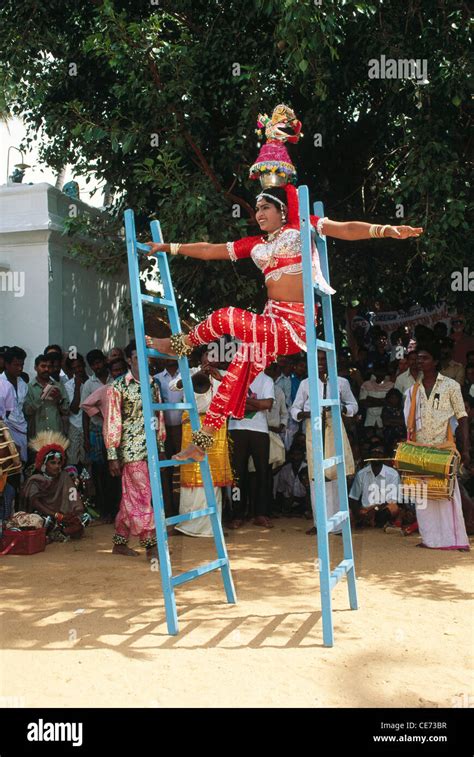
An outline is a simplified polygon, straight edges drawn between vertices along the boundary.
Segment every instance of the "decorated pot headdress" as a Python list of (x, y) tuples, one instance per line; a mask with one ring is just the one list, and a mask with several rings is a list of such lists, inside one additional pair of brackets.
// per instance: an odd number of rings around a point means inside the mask
[(270, 119), (266, 114), (260, 114), (257, 123), (258, 128), (257, 132), (261, 137), (264, 128), (267, 141), (261, 148), (256, 161), (250, 168), (250, 179), (260, 179), (262, 187), (282, 186), (290, 182), (296, 182), (296, 170), (285, 146), (285, 142), (297, 143), (302, 135), (301, 130), (302, 124), (296, 117), (294, 111), (284, 104), (278, 104), (274, 110)]
[(69, 441), (62, 433), (49, 430), (38, 433), (30, 442), (29, 446), (37, 452), (35, 459), (35, 470), (44, 472), (46, 464), (49, 460), (58, 457), (64, 462), (65, 460), (65, 452), (69, 445)]

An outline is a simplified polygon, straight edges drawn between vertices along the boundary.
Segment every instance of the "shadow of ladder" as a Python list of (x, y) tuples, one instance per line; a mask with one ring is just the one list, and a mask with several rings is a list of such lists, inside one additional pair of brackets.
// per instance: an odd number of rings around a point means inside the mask
[[(166, 308), (171, 332), (175, 334), (181, 331), (179, 316), (166, 253), (159, 253), (155, 255), (164, 292), (163, 298), (141, 293), (138, 261), (140, 252), (149, 252), (149, 248), (136, 240), (134, 213), (129, 208), (124, 215), (132, 308), (139, 369), (141, 394), (145, 427), (149, 469), (160, 569), (168, 632), (171, 636), (178, 634), (178, 622), (175, 593), (175, 587), (215, 570), (220, 570), (228, 603), (237, 603), (222, 527), (217, 507), (207, 454), (199, 464), (205, 492), (207, 507), (198, 511), (170, 517), (165, 516), (163, 492), (160, 473), (162, 468), (191, 463), (195, 461), (160, 460), (157, 446), (155, 412), (161, 410), (188, 410), (192, 430), (198, 430), (200, 425), (187, 357), (178, 359), (184, 394), (184, 402), (173, 403), (153, 402), (148, 366), (148, 356), (169, 357), (146, 347), (143, 303)], [(217, 554), (217, 559), (181, 574), (173, 575), (168, 545), (167, 526), (198, 518), (209, 515)], [(153, 221), (150, 225), (153, 242), (163, 242), (159, 221)]]
[[(311, 486), (315, 504), (318, 552), (324, 645), (330, 647), (334, 644), (332, 605), (332, 591), (340, 580), (347, 577), (350, 608), (354, 610), (358, 608), (352, 540), (351, 533), (343, 446), (342, 423), (337, 375), (337, 370), (331, 295), (321, 291), (312, 276), (312, 254), (309, 193), (307, 186), (301, 186), (298, 190), (303, 267), (303, 277), (310, 406), (310, 420), (313, 443), (312, 447), (314, 478)], [(326, 495), (324, 471), (335, 465), (337, 472), (337, 485), (340, 510), (328, 519), (327, 515)], [(324, 407), (331, 409), (334, 432), (335, 457), (324, 459), (321, 412)], [(329, 539), (328, 535), (338, 527), (342, 528), (343, 548), (343, 559), (332, 571), (330, 565)], [(316, 350), (325, 350), (327, 358), (329, 399), (320, 399)], [(329, 283), (329, 273), (326, 238), (316, 234), (316, 242), (323, 276)], [(315, 325), (315, 293), (321, 300), (325, 340), (318, 340)], [(315, 202), (314, 215), (325, 217), (322, 202)]]

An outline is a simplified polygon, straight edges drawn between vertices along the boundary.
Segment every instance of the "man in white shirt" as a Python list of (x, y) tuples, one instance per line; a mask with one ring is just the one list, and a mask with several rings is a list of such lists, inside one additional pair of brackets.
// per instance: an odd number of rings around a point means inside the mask
[[(305, 426), (308, 469), (310, 482), (314, 480), (311, 434), (307, 427), (307, 421), (310, 417), (309, 379), (304, 379), (300, 385), (294, 402), (290, 409), (291, 416), (296, 422), (305, 421)], [(351, 418), (358, 413), (358, 405), (347, 379), (337, 376), (341, 414)], [(328, 518), (339, 510), (337, 491), (337, 481), (326, 481), (326, 507)], [(319, 351), (318, 356), (318, 368), (319, 376), (318, 381), (320, 398), (325, 397), (327, 392), (327, 379), (326, 375), (327, 367), (325, 352)], [(353, 469), (353, 459), (349, 444), (345, 438), (346, 460), (346, 472), (349, 476), (351, 472), (348, 457), (351, 457), (351, 465)], [(305, 533), (312, 535), (317, 532), (314, 526)], [(314, 496), (312, 496), (313, 515), (316, 521)], [(333, 533), (339, 533), (339, 529)], [(343, 435), (345, 430), (343, 425)]]
[(264, 370), (265, 374), (271, 378), (274, 382), (275, 400), (271, 409), (267, 411), (267, 417), (269, 430), (280, 435), (284, 434), (288, 420), (288, 411), (284, 392), (277, 383), (278, 379), (279, 371), (277, 363), (272, 363)]
[(70, 405), (70, 410), (68, 436), (70, 444), (67, 451), (68, 461), (71, 465), (84, 465), (87, 461), (87, 456), (84, 447), (83, 416), (83, 412), (80, 407), (82, 386), (89, 379), (86, 370), (85, 361), (82, 355), (78, 354), (75, 359), (66, 358), (66, 364), (69, 370), (73, 372), (73, 377), (64, 384), (67, 393)]
[[(392, 512), (387, 508), (402, 500), (400, 489), (400, 477), (398, 472), (377, 459), (373, 460), (356, 474), (349, 495), (349, 505), (356, 524), (364, 524), (381, 527), (392, 518), (396, 511)], [(382, 458), (386, 455), (382, 444), (376, 443), (371, 446), (370, 458)]]
[(0, 420), (5, 421), (8, 417), (15, 407), (14, 391), (12, 386), (10, 385), (8, 381), (0, 381)]
[[(302, 380), (294, 401), (290, 409), (290, 414), (295, 421), (299, 422), (310, 417), (309, 379), (307, 378)], [(347, 379), (337, 376), (342, 415), (347, 415), (347, 417), (352, 417), (356, 415), (358, 410), (358, 404), (353, 394)], [(319, 384), (320, 398), (323, 399), (326, 383), (319, 378)]]
[(291, 407), (291, 391), (292, 387), (291, 380), (292, 364), (288, 356), (279, 356), (277, 359), (277, 364), (280, 370), (280, 374), (275, 380), (275, 385), (282, 389), (284, 393), (287, 408)]
[[(27, 422), (23, 411), (23, 407), (28, 391), (28, 385), (21, 376), (23, 370), (26, 353), (23, 349), (17, 346), (10, 347), (3, 355), (4, 361), (4, 371), (0, 375), (0, 394), (6, 395), (4, 421), (8, 427), (13, 440), (19, 452), (21, 462), (26, 464), (28, 456), (27, 435)], [(3, 513), (5, 520), (13, 505), (13, 499), (18, 500), (18, 495), (21, 483), (21, 472), (8, 476), (8, 482), (3, 494), (6, 506)], [(0, 419), (2, 416), (2, 410), (0, 406)], [(13, 407), (10, 406), (13, 399)]]
[(26, 462), (28, 450), (27, 445), (27, 422), (23, 410), (24, 403), (28, 390), (28, 385), (21, 377), (26, 356), (26, 352), (21, 347), (12, 347), (4, 354), (5, 370), (0, 376), (0, 381), (6, 382), (7, 385), (12, 387), (14, 395), (14, 409), (9, 413), (6, 423), (9, 428), (13, 440), (19, 449), (22, 462)]
[(361, 406), (366, 409), (366, 415), (364, 424), (364, 428), (369, 430), (365, 433), (371, 433), (369, 429), (382, 428), (382, 410), (385, 403), (385, 398), (389, 390), (394, 388), (394, 383), (387, 378), (386, 374), (386, 370), (383, 365), (379, 365), (374, 368), (371, 378), (362, 384), (359, 395), (359, 402)]
[(275, 398), (274, 383), (272, 379), (261, 371), (249, 386), (249, 396), (246, 403), (246, 415), (242, 420), (230, 419), (228, 427), (230, 436), (233, 442), (232, 449), (232, 466), (236, 476), (238, 497), (232, 502), (233, 508), (233, 519), (230, 527), (236, 529), (242, 525), (247, 501), (248, 461), (252, 457), (256, 471), (255, 506), (255, 515), (254, 524), (268, 528), (274, 527), (268, 517), (268, 504), (269, 486), (268, 475), (269, 453), (269, 435), (267, 415), (266, 411), (271, 410)]
[[(93, 349), (87, 353), (86, 360), (93, 374), (81, 387), (81, 407), (86, 403), (86, 410), (82, 415), (84, 438), (84, 448), (92, 465), (92, 475), (96, 492), (95, 499), (96, 508), (104, 519), (109, 522), (113, 521), (117, 512), (121, 495), (120, 486), (120, 479), (111, 477), (107, 460), (107, 454), (103, 438), (103, 422), (105, 409), (107, 401), (107, 387), (113, 382), (104, 353), (98, 349)], [(94, 408), (89, 406), (94, 401)]]
[[(164, 370), (154, 375), (154, 380), (158, 383), (163, 403), (172, 403), (183, 402), (184, 393), (182, 389), (171, 388), (179, 374), (177, 359), (165, 359), (164, 364)], [(166, 431), (165, 452), (168, 459), (181, 450), (182, 436), (182, 410), (166, 410), (164, 412)], [(173, 501), (173, 478), (175, 467), (168, 467), (163, 470), (162, 480), (167, 513), (171, 515), (178, 514), (178, 503)]]
[[(154, 375), (153, 379), (158, 382), (163, 403), (177, 403), (183, 401), (183, 389), (170, 389), (170, 384), (175, 378), (178, 373), (178, 361), (171, 359), (166, 359), (164, 362), (165, 366), (164, 370)], [(164, 413), (166, 428), (166, 441), (167, 439), (166, 453), (169, 458), (181, 450), (182, 426), (182, 410), (166, 410)]]
[(396, 377), (394, 388), (401, 392), (403, 396), (409, 388), (415, 383), (419, 373), (417, 366), (417, 352), (413, 350), (407, 353), (406, 357), (408, 364), (408, 369)]

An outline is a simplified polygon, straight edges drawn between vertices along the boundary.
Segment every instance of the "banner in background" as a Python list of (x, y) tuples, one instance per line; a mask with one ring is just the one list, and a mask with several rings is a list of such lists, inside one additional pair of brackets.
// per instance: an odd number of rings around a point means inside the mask
[(411, 337), (416, 326), (421, 324), (431, 328), (438, 322), (444, 322), (447, 326), (449, 331), (452, 314), (446, 302), (440, 301), (429, 307), (423, 307), (415, 304), (406, 310), (381, 310), (372, 314), (360, 315), (361, 308), (348, 307), (346, 311), (346, 326), (348, 343), (353, 355), (357, 360), (358, 348), (357, 344), (361, 344), (360, 335), (363, 334), (362, 340), (365, 344), (365, 336), (370, 328), (369, 317), (373, 324), (382, 328), (389, 338), (392, 332), (402, 327), (408, 327)]
[(418, 305), (414, 305), (406, 311), (379, 311), (373, 318), (373, 324), (379, 326), (389, 335), (393, 331), (401, 327), (407, 326), (412, 334), (415, 326), (421, 324), (433, 329), (434, 324), (439, 321), (444, 321), (449, 328), (451, 316), (448, 311), (448, 305), (445, 303), (438, 303), (431, 307), (422, 307)]

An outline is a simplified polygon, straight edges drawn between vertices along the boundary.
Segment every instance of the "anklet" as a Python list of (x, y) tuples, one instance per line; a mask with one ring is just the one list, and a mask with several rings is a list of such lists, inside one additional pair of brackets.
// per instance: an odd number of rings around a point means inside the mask
[(126, 546), (128, 543), (128, 539), (118, 534), (114, 534), (112, 538), (112, 540), (115, 545), (122, 546)]
[(210, 434), (201, 430), (192, 432), (192, 443), (201, 449), (205, 451), (209, 449), (213, 446), (214, 442), (214, 437)]
[(157, 545), (157, 541), (156, 537), (147, 537), (149, 538), (139, 540), (140, 546), (142, 546), (146, 548), (147, 549), (151, 549)]
[(188, 356), (193, 352), (193, 347), (185, 342), (184, 339), (186, 335), (182, 332), (171, 335), (170, 339), (171, 347), (173, 351), (178, 357)]

